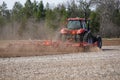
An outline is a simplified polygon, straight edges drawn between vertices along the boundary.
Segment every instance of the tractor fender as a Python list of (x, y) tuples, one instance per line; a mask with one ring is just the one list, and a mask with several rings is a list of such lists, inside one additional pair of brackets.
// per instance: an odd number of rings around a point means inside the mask
[(85, 32), (87, 30), (83, 29), (79, 29), (78, 31), (77, 29), (77, 34), (81, 34)]

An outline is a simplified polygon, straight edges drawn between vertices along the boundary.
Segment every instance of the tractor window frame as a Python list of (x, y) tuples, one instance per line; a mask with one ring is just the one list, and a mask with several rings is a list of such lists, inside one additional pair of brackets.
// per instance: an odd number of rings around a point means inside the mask
[(81, 24), (83, 29), (87, 29), (88, 25), (87, 27), (87, 22), (83, 21), (81, 21)]

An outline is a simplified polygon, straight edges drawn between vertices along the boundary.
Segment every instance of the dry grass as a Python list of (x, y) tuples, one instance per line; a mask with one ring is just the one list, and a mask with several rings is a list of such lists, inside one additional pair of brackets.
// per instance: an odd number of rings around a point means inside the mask
[(111, 46), (112, 44), (112, 46), (116, 45), (120, 45), (120, 38), (114, 38), (110, 39), (103, 39), (103, 45), (106, 46)]

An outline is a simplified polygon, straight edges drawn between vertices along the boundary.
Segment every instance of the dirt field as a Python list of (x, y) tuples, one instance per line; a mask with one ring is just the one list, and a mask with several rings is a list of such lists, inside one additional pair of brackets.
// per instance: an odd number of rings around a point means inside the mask
[(58, 55), (36, 56), (38, 57), (26, 57), (8, 58), (0, 58), (0, 80), (120, 80), (120, 46), (104, 46), (102, 52), (98, 52), (82, 53), (81, 55), (81, 53)]
[[(103, 40), (103, 47), (101, 52), (101, 50), (97, 52), (81, 52), (75, 53), (71, 52), (68, 54), (66, 54), (59, 52), (59, 55), (57, 52), (57, 55), (46, 55), (45, 53), (41, 53), (39, 54), (39, 47), (34, 47), (32, 46), (38, 44), (39, 41), (35, 41), (33, 44), (31, 41), (0, 41), (0, 56), (7, 56), (10, 58), (0, 58), (0, 80), (120, 80), (120, 41), (119, 39), (105, 40), (107, 39)], [(15, 50), (19, 51), (17, 47), (20, 46), (24, 48), (27, 52), (34, 51), (28, 54), (23, 52), (20, 50), (22, 53), (12, 53), (14, 49)], [(19, 57), (18, 54), (21, 55), (28, 56), (29, 54), (29, 57)], [(42, 56), (34, 56), (40, 54), (38, 55), (42, 54)], [(10, 57), (11, 54), (14, 58)], [(7, 52), (5, 53), (3, 55), (3, 52)], [(25, 47), (29, 47), (30, 48), (25, 48)], [(116, 43), (116, 46), (112, 46), (115, 45)], [(17, 57), (15, 57), (16, 55), (17, 54)], [(22, 45), (19, 44), (23, 43), (22, 44)], [(5, 50), (5, 51), (3, 50), (4, 48)], [(14, 45), (12, 44), (15, 43)], [(24, 42), (24, 47), (23, 45)], [(35, 51), (37, 51), (38, 49), (38, 52)], [(6, 49), (7, 47), (7, 51)], [(31, 54), (31, 58), (30, 56)]]

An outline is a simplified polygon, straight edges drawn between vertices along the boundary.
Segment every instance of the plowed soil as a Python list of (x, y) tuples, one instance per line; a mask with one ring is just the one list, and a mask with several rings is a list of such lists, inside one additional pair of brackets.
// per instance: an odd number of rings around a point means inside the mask
[[(69, 53), (70, 54), (65, 54), (64, 52), (60, 52), (56, 53), (56, 52), (51, 53), (47, 52), (48, 53), (42, 53), (45, 51), (41, 51), (47, 49), (44, 47), (40, 48), (40, 41), (30, 41), (26, 40), (22, 41), (0, 41), (0, 80), (120, 80), (120, 39), (103, 39), (103, 45), (102, 50), (98, 51), (98, 48), (94, 48), (92, 49), (97, 51), (95, 52), (83, 52), (81, 48), (77, 53), (72, 52), (70, 48), (68, 49)], [(57, 49), (53, 51), (61, 51), (56, 48), (54, 49)], [(62, 49), (65, 49), (63, 46)], [(58, 55), (53, 55), (56, 54)], [(38, 55), (40, 56), (35, 56)]]
[(104, 46), (103, 49), (103, 51), (99, 52), (93, 52), (75, 53), (59, 55), (52, 55), (28, 57), (4, 58), (0, 58), (0, 80), (120, 80), (120, 46)]

